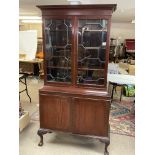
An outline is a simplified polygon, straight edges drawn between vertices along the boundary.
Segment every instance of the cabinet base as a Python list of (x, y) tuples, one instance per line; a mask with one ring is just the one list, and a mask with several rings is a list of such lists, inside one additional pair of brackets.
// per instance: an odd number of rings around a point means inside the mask
[[(106, 144), (105, 145), (104, 155), (109, 155), (108, 148), (108, 147), (110, 143), (110, 137), (109, 136), (107, 137), (100, 137), (96, 136), (82, 135), (78, 135), (80, 136), (90, 137), (93, 138), (101, 140), (99, 141)], [(39, 146), (43, 146), (43, 135), (48, 133), (52, 133), (53, 131), (49, 129), (40, 128), (37, 133), (38, 135), (39, 137), (40, 135), (40, 141), (38, 145)], [(79, 134), (75, 134), (77, 135)]]

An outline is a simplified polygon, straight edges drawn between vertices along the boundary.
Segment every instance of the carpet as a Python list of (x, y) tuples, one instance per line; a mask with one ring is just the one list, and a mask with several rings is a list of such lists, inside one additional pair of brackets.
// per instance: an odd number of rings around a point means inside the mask
[[(120, 103), (118, 99), (113, 100), (112, 105), (111, 103), (110, 118), (109, 117), (110, 124), (110, 132), (116, 134), (124, 135), (134, 137), (135, 135), (135, 115), (132, 109), (133, 107), (133, 100), (126, 98), (128, 99), (124, 98), (123, 99)], [(38, 110), (34, 112), (31, 116), (31, 120), (34, 121), (39, 121), (39, 108)]]
[(135, 135), (135, 115), (133, 107), (134, 107), (133, 104), (133, 100), (132, 102), (126, 101), (124, 101), (118, 102), (118, 100), (114, 100), (111, 105), (110, 118), (109, 117), (110, 125), (110, 131), (111, 133), (123, 135), (130, 136), (134, 137)]

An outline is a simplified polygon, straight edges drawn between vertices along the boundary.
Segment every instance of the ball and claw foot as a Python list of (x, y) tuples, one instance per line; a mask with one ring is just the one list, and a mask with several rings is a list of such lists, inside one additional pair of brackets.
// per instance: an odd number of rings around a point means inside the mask
[(43, 146), (43, 135), (49, 133), (53, 133), (49, 130), (40, 128), (37, 133), (38, 135), (39, 137), (40, 135), (40, 141), (38, 145), (39, 146)]
[(109, 155), (109, 153), (107, 149), (108, 145), (110, 144), (106, 145), (108, 144), (105, 144), (105, 148), (104, 155)]
[(99, 140), (103, 143), (105, 143), (105, 148), (104, 155), (109, 155), (108, 149), (107, 149), (110, 143), (110, 140), (107, 138), (103, 139), (101, 139)]
[(39, 146), (43, 146), (43, 142), (41, 140), (38, 145)]
[(109, 155), (109, 152), (104, 152), (104, 155)]

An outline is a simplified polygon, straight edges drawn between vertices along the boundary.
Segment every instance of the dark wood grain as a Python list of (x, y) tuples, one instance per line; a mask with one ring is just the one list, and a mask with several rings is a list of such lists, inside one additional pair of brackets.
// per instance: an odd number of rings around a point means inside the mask
[(75, 127), (73, 132), (81, 134), (93, 135), (106, 137), (107, 135), (108, 137), (108, 133), (109, 115), (109, 108), (110, 104), (104, 100), (95, 99), (85, 98), (74, 98), (73, 102), (74, 104), (74, 115), (73, 115)]
[(39, 90), (40, 94), (49, 94), (58, 93), (62, 95), (73, 95), (78, 96), (78, 95), (82, 96), (80, 95), (84, 96), (88, 96), (92, 98), (96, 97), (100, 97), (105, 99), (109, 99), (110, 101), (110, 94), (107, 94), (109, 93), (105, 90), (107, 89), (98, 90), (94, 89), (94, 90), (87, 88), (88, 89), (73, 87), (66, 87), (50, 86), (45, 86)]
[(87, 4), (88, 5), (71, 5), (73, 6), (69, 5), (52, 5), (38, 6), (36, 6), (42, 10), (42, 15), (45, 16), (52, 15), (56, 15), (57, 17), (57, 15), (61, 16), (63, 15), (74, 16), (78, 16), (82, 15), (81, 16), (85, 15), (92, 16), (94, 15), (94, 11), (95, 11), (95, 15), (99, 15), (99, 16), (104, 14), (105, 15), (111, 15), (113, 11), (117, 10), (116, 9), (117, 4), (116, 6), (116, 4), (106, 4), (102, 5), (102, 4), (95, 5), (91, 5)]
[(55, 95), (43, 94), (41, 95), (40, 96), (40, 124), (41, 128), (65, 130), (69, 130), (70, 126), (70, 107), (71, 99), (68, 97), (61, 96), (59, 95)]
[(70, 10), (68, 9), (81, 9), (79, 10), (83, 9), (87, 9), (86, 10), (94, 8), (99, 9), (106, 10), (104, 11), (108, 10), (115, 11), (117, 6), (117, 4), (84, 4), (86, 5), (82, 4), (84, 5), (38, 5), (37, 7), (41, 9), (41, 10), (45, 9), (45, 10), (49, 9), (50, 10), (56, 9), (57, 10), (66, 9)]

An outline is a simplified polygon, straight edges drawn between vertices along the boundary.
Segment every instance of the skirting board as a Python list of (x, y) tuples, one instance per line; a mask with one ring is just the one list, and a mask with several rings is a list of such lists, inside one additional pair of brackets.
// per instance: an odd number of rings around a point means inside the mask
[(19, 131), (21, 132), (28, 124), (30, 120), (29, 112), (28, 111), (24, 111), (24, 115), (22, 115), (19, 119)]

